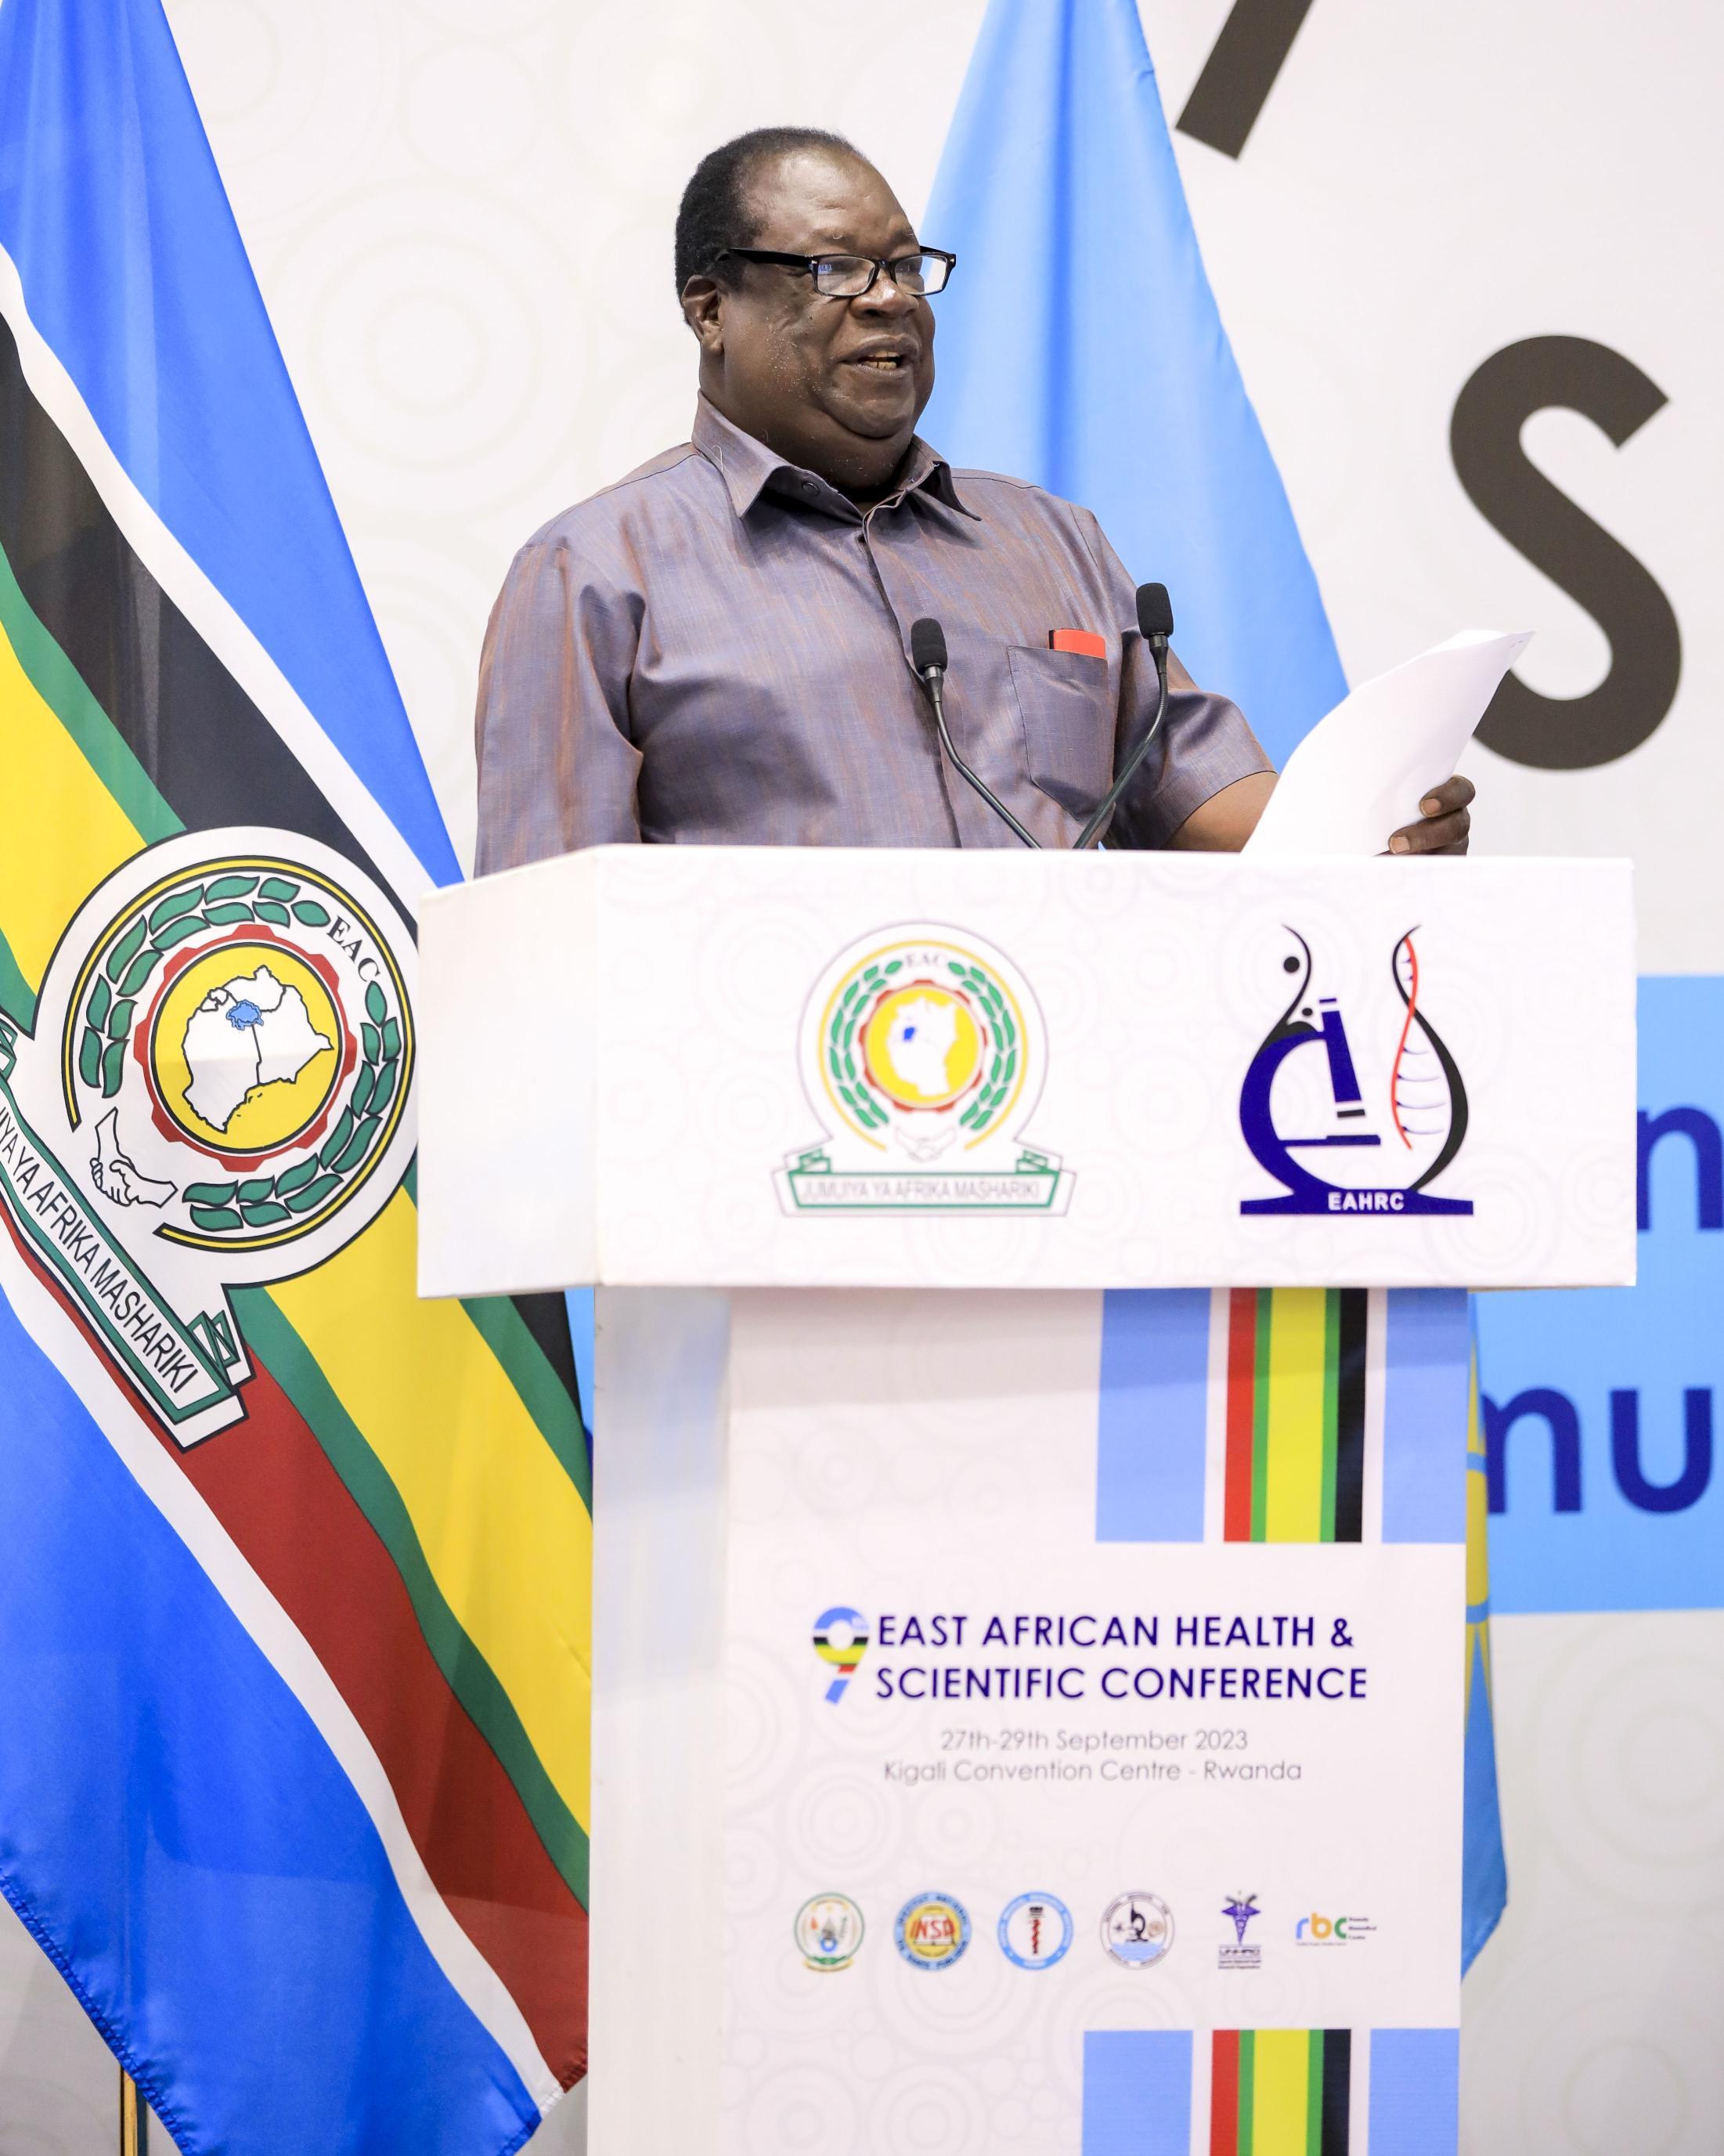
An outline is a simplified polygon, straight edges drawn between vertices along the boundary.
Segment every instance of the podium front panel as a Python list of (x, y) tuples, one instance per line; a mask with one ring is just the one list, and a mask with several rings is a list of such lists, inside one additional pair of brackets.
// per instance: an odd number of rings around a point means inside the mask
[(421, 1288), (467, 1294), (573, 1285), (939, 1286), (1542, 1286), (1627, 1283), (1634, 1269), (1634, 970), (1629, 867), (1611, 862), (1268, 861), (1229, 857), (604, 848), (434, 896), (422, 917)]
[(1219, 2148), (1436, 2156), (1456, 2145), (1464, 1725), (1479, 1668), (1466, 1622), (1468, 1324), (1461, 1293), (1294, 1290), (1060, 1294), (600, 1291), (591, 2127), (593, 2156), (745, 2156), (817, 2146), (857, 2155), (1207, 2156)]

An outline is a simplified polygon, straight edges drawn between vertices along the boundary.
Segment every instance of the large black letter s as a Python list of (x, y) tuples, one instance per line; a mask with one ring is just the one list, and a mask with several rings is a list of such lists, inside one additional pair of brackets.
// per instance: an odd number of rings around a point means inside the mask
[(1459, 394), (1451, 424), (1451, 451), (1457, 475), (1474, 505), (1499, 532), (1593, 616), (1610, 643), (1613, 661), (1604, 680), (1586, 696), (1568, 700), (1542, 696), (1511, 674), (1502, 683), (1477, 732), (1487, 746), (1511, 760), (1542, 769), (1577, 769), (1600, 765), (1622, 757), (1651, 736), (1674, 701), (1680, 672), (1680, 634), (1668, 598), (1647, 569), (1531, 463), (1520, 444), (1525, 420), (1540, 410), (1557, 407), (1578, 410), (1621, 447), (1668, 399), (1630, 360), (1605, 346), (1578, 337), (1552, 336), (1527, 340), (1500, 351), (1479, 367)]

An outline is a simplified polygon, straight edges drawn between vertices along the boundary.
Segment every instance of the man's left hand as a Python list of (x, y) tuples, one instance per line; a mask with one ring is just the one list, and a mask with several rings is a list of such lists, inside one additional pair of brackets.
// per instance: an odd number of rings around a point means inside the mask
[(1465, 855), (1468, 849), (1470, 822), (1469, 807), (1476, 792), (1470, 779), (1457, 774), (1429, 793), (1421, 802), (1421, 820), (1396, 831), (1390, 839), (1388, 850), (1395, 855), (1419, 854)]

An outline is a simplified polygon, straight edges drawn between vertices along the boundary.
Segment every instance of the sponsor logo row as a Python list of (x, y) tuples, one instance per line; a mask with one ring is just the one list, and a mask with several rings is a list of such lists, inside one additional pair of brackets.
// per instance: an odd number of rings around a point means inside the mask
[[(970, 1948), (973, 1928), (966, 1906), (952, 1894), (931, 1890), (912, 1896), (896, 1913), (892, 1933), (898, 1953), (912, 1967), (926, 1972), (950, 1969)], [(1073, 1945), (1076, 1928), (1069, 1907), (1052, 1892), (1030, 1892), (1016, 1896), (1001, 1912), (995, 1929), (998, 1949), (1013, 1965), (1031, 1972), (1050, 1969), (1065, 1958)], [(1100, 1917), (1099, 1944), (1106, 1955), (1121, 1967), (1137, 1970), (1154, 1966), (1170, 1953), (1176, 1938), (1173, 1913), (1163, 1898), (1143, 1889), (1116, 1895)], [(794, 1943), (807, 1968), (823, 1973), (849, 1968), (863, 1946), (867, 1925), (859, 1903), (840, 1892), (824, 1892), (806, 1901), (794, 1919)], [(1295, 1947), (1337, 1948), (1362, 1943), (1376, 1929), (1369, 1917), (1307, 1912), (1298, 1917), (1292, 1928)], [(1246, 1938), (1249, 1925), (1261, 1914), (1256, 1894), (1234, 1894), (1219, 1912), (1232, 1925), (1234, 1937), (1218, 1949), (1218, 1966), (1224, 1971), (1260, 1968), (1262, 1946)]]

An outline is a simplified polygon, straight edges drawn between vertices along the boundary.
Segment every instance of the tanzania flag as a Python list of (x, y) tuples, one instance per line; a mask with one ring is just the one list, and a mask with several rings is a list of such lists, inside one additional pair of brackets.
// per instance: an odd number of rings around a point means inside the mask
[(8, 1561), (0, 1570), (0, 1885), (183, 2148), (274, 2156), (513, 2150), (585, 2066), (589, 1537), (587, 1452), (561, 1301), (419, 1302), (415, 1271), (413, 910), (458, 870), (156, 0), (0, 0), (0, 1441)]

